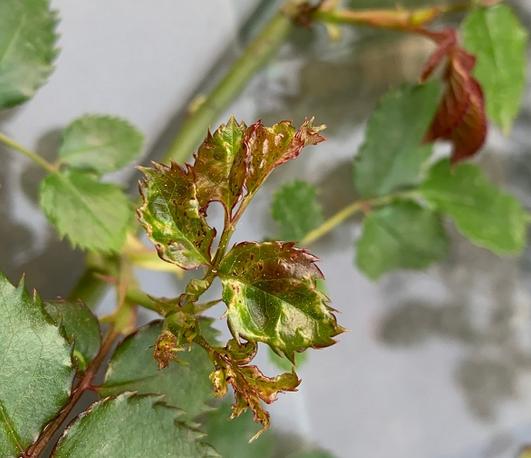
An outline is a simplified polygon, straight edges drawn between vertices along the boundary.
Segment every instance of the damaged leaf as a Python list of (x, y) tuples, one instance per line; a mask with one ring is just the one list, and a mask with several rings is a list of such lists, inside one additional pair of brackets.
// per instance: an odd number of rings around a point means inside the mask
[(228, 308), (227, 317), (232, 334), (237, 338), (267, 343), (275, 352), (284, 354), (293, 361), (295, 351), (300, 352), (309, 347), (325, 347), (335, 343), (333, 337), (343, 332), (328, 304), (328, 298), (316, 287), (316, 280), (322, 278), (322, 274), (314, 262), (318, 259), (304, 250), (295, 248), (292, 243), (272, 242), (257, 243), (245, 242), (235, 245), (221, 263), (219, 273), (223, 287), (223, 299)]
[(248, 160), (248, 170), (245, 184), (248, 194), (252, 195), (256, 191), (275, 168), (292, 159), (296, 158), (304, 147), (308, 145), (315, 145), (325, 140), (319, 133), (325, 126), (314, 127), (311, 120), (306, 120), (298, 130), (288, 121), (283, 121), (267, 128), (259, 121), (249, 127), (245, 134), (244, 143)]
[(262, 429), (253, 436), (251, 442), (270, 427), (269, 413), (263, 408), (262, 402), (270, 404), (277, 399), (278, 393), (288, 391), (295, 391), (300, 382), (295, 372), (287, 372), (272, 378), (265, 376), (255, 365), (246, 365), (254, 356), (256, 349), (252, 345), (250, 353), (248, 347), (240, 350), (247, 356), (243, 359), (234, 358), (236, 340), (223, 349), (211, 348), (211, 355), (215, 362), (216, 369), (210, 376), (217, 397), (224, 397), (227, 392), (227, 383), (233, 387), (235, 399), (232, 408), (231, 418), (237, 418), (248, 409), (252, 411), (255, 422), (262, 424)]
[(146, 177), (139, 187), (144, 201), (138, 212), (139, 220), (154, 243), (161, 258), (184, 269), (193, 269), (211, 263), (210, 254), (210, 248), (215, 235), (215, 230), (209, 226), (204, 215), (200, 211), (193, 171), (189, 165), (184, 170), (174, 162), (170, 165), (156, 164), (151, 168), (141, 168)]
[(197, 196), (203, 212), (211, 201), (218, 201), (223, 203), (229, 213), (239, 200), (242, 192), (246, 174), (246, 156), (243, 150), (243, 137), (247, 127), (244, 122), (238, 123), (232, 116), (228, 123), (220, 126), (213, 134), (209, 132), (207, 137), (199, 148), (195, 158), (194, 168), (196, 179)]

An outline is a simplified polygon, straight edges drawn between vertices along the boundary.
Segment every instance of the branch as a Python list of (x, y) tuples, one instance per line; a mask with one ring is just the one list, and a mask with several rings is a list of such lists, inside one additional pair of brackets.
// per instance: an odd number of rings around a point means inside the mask
[(363, 200), (357, 200), (348, 205), (336, 213), (319, 226), (308, 233), (300, 242), (301, 246), (306, 246), (316, 241), (333, 230), (337, 226), (352, 216), (359, 212), (367, 212), (374, 208), (389, 204), (399, 199), (413, 199), (418, 197), (418, 193), (415, 191), (403, 191), (405, 192), (400, 192)]

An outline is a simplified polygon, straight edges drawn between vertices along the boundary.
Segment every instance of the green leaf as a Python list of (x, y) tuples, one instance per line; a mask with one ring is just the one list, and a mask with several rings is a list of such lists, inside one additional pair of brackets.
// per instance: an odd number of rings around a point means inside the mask
[(190, 419), (207, 410), (206, 402), (213, 397), (209, 375), (213, 368), (212, 364), (206, 352), (194, 344), (189, 351), (177, 353), (178, 362), (172, 361), (167, 368), (159, 370), (153, 356), (153, 351), (155, 343), (162, 330), (162, 321), (155, 321), (141, 328), (135, 333), (127, 337), (118, 347), (112, 357), (106, 374), (105, 381), (99, 390), (103, 396), (114, 395), (127, 391), (136, 391), (140, 393), (154, 393), (164, 395), (164, 402), (182, 409), (186, 412), (186, 417)]
[(387, 194), (397, 189), (418, 183), (422, 166), (431, 153), (431, 145), (421, 145), (436, 111), (441, 90), (436, 82), (426, 84), (403, 86), (386, 94), (382, 99), (368, 122), (364, 142), (354, 160), (353, 177), (355, 186), (362, 197), (371, 197)]
[(399, 202), (373, 211), (364, 219), (362, 235), (357, 243), (356, 257), (357, 265), (370, 279), (376, 279), (385, 273), (395, 269), (422, 269), (445, 256), (447, 252), (447, 238), (439, 216), (435, 213), (412, 202)]
[(279, 238), (283, 240), (298, 241), (302, 240), (304, 236), (323, 222), (323, 218), (322, 209), (316, 198), (316, 188), (307, 182), (301, 181), (295, 181), (284, 185), (275, 193), (272, 205), (272, 211), (273, 219), (278, 223), (280, 230)]
[(50, 221), (57, 229), (61, 237), (66, 235), (74, 246), (78, 246), (85, 249), (106, 252), (117, 252), (122, 247), (131, 217), (131, 211), (129, 201), (121, 189), (114, 185), (97, 182), (91, 175), (75, 171), (62, 173), (54, 173), (49, 175), (42, 181), (40, 189), (40, 204)]
[(26, 292), (22, 283), (15, 289), (4, 276), (0, 275), (0, 457), (18, 457), (36, 438), (44, 425), (54, 418), (68, 399), (74, 371), (71, 364), (70, 347), (46, 313), (41, 300), (36, 293), (31, 295)]
[(290, 121), (283, 121), (267, 128), (259, 121), (248, 128), (244, 138), (245, 147), (248, 158), (247, 178), (245, 184), (248, 193), (253, 194), (261, 185), (275, 168), (292, 159), (296, 158), (304, 147), (308, 145), (315, 145), (325, 140), (319, 133), (325, 126), (314, 127), (311, 120), (307, 120), (297, 131)]
[(89, 362), (97, 355), (101, 342), (101, 337), (99, 324), (98, 320), (91, 310), (81, 302), (76, 302), (54, 301), (45, 303), (46, 310), (56, 325), (62, 327), (69, 343), (74, 345), (73, 358), (79, 370), (84, 372)]
[(141, 184), (143, 203), (138, 212), (140, 221), (145, 228), (150, 238), (154, 243), (161, 258), (175, 264), (184, 269), (191, 269), (211, 263), (210, 250), (216, 231), (209, 226), (203, 213), (201, 213), (192, 169), (188, 166), (184, 171), (176, 162), (169, 165), (155, 164), (153, 168), (142, 168), (146, 178)]
[(130, 393), (126, 393), (114, 398), (107, 398), (95, 404), (71, 426), (67, 430), (57, 447), (54, 457), (83, 458), (100, 457), (127, 458), (164, 457), (215, 457), (219, 456), (211, 447), (202, 443), (203, 434), (193, 429), (181, 421), (179, 410), (161, 403), (158, 396), (141, 396)]
[(228, 307), (228, 323), (234, 337), (267, 343), (276, 352), (283, 353), (293, 362), (295, 351), (302, 351), (309, 347), (324, 347), (336, 343), (332, 338), (342, 332), (342, 328), (336, 324), (336, 319), (328, 305), (328, 298), (316, 287), (316, 280), (322, 278), (322, 274), (315, 264), (316, 258), (304, 250), (295, 248), (292, 243), (271, 242), (257, 243), (245, 242), (234, 246), (222, 261), (219, 274), (223, 285), (223, 299)]
[(102, 174), (120, 169), (135, 159), (141, 152), (143, 141), (143, 136), (137, 129), (126, 120), (114, 117), (101, 115), (87, 115), (73, 121), (63, 132), (61, 145), (59, 149), (59, 155), (61, 162), (73, 168)]
[(491, 119), (497, 123), (507, 132), (510, 128), (513, 120), (519, 111), (525, 83), (527, 33), (525, 28), (507, 5), (500, 4), (489, 8), (477, 8), (470, 13), (463, 23), (462, 30), (465, 47), (477, 57), (474, 74), (482, 85), (486, 98), (487, 113)]
[(213, 135), (209, 133), (206, 139), (199, 148), (194, 165), (194, 169), (196, 176), (197, 195), (201, 208), (205, 209), (211, 201), (218, 201), (224, 204), (228, 211), (234, 207), (241, 195), (246, 175), (246, 166), (245, 155), (243, 151), (243, 137), (247, 127), (243, 122), (239, 124), (232, 116), (227, 124), (219, 126)]
[(524, 248), (526, 231), (526, 215), (519, 201), (496, 187), (488, 181), (476, 165), (468, 164), (459, 164), (453, 168), (447, 160), (443, 160), (432, 167), (428, 179), (421, 185), (421, 191), (424, 196), (434, 207), (450, 216), (461, 233), (477, 245), (501, 254), (518, 253)]
[(270, 458), (274, 457), (275, 443), (278, 439), (271, 433), (262, 435), (259, 439), (249, 443), (249, 437), (254, 436), (257, 431), (256, 425), (253, 421), (252, 416), (250, 412), (246, 412), (233, 419), (230, 419), (231, 415), (230, 402), (223, 402), (217, 408), (206, 415), (202, 419), (203, 429), (207, 434), (206, 441), (212, 445), (222, 456), (233, 458)]
[(55, 13), (51, 11), (48, 0), (1, 0), (0, 5), (0, 109), (14, 106), (23, 102), (33, 96), (36, 91), (47, 79), (53, 69), (53, 62), (57, 53), (55, 46), (57, 35), (55, 31), (57, 21)]

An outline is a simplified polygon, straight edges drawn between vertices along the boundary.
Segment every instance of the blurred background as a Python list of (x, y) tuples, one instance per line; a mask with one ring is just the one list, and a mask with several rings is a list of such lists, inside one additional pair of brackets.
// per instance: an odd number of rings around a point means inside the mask
[[(472, 246), (453, 231), (449, 259), (424, 272), (396, 272), (373, 283), (354, 268), (354, 242), (360, 228), (352, 219), (312, 247), (327, 278), (326, 286), (342, 325), (349, 329), (334, 347), (312, 352), (298, 372), (303, 380), (299, 393), (281, 396), (271, 409), (274, 432), (266, 434), (252, 449), (238, 448), (249, 437), (244, 422), (234, 423), (229, 436), (234, 457), (294, 456), (296, 450), (322, 449), (337, 457), (452, 458), (513, 458), (523, 444), (531, 441), (531, 249), (519, 258), (502, 258)], [(177, 131), (187, 106), (195, 96), (212, 86), (276, 6), (275, 1), (229, 0), (160, 1), (94, 0), (87, 2), (56, 0), (51, 3), (59, 11), (60, 52), (52, 78), (29, 103), (0, 115), (1, 130), (25, 145), (51, 158), (58, 145), (60, 130), (74, 118), (86, 113), (107, 113), (125, 117), (137, 125), (146, 136), (145, 161), (160, 157)], [(322, 27), (298, 28), (274, 60), (253, 79), (219, 122), (232, 114), (248, 123), (261, 118), (266, 124), (289, 118), (299, 123), (308, 115), (327, 125), (328, 141), (274, 173), (244, 218), (234, 240), (270, 238), (276, 234), (269, 208), (275, 188), (299, 177), (316, 184), (327, 216), (354, 199), (351, 160), (363, 138), (364, 125), (380, 95), (404, 81), (415, 81), (430, 47), (422, 38), (366, 29), (345, 29), (341, 41), (331, 41)], [(67, 295), (83, 270), (83, 255), (59, 240), (36, 204), (37, 187), (43, 173), (27, 160), (0, 147), (0, 268), (13, 283), (25, 272), (27, 284), (47, 299)], [(509, 138), (493, 128), (479, 160), (489, 176), (519, 197), (531, 209), (531, 89), (528, 85), (522, 111)], [(166, 274), (138, 271), (145, 291), (156, 295), (177, 296), (186, 282)], [(128, 186), (135, 195), (137, 172), (131, 168), (111, 178)], [(531, 25), (531, 1), (510, 2), (526, 25)], [(352, 7), (395, 7), (396, 0), (351, 0)], [(277, 371), (264, 350), (257, 359), (268, 375)], [(111, 309), (115, 297), (109, 293), (98, 307), (98, 313)], [(424, 5), (431, 1), (399, 1), (403, 6)], [(210, 313), (218, 319), (224, 311), (220, 305)], [(223, 320), (217, 326), (227, 336)]]

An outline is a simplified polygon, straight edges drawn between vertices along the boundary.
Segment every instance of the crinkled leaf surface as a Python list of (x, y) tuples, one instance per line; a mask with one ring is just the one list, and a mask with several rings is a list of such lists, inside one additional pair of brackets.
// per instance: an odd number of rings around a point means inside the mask
[(40, 191), (40, 204), (50, 221), (54, 225), (61, 236), (67, 236), (73, 246), (78, 246), (84, 249), (106, 252), (114, 252), (119, 251), (125, 240), (126, 233), (131, 217), (131, 210), (129, 201), (121, 189), (115, 185), (97, 182), (92, 176), (81, 172), (73, 171), (61, 173), (54, 173), (49, 175), (42, 181)]
[(518, 253), (525, 247), (526, 222), (526, 215), (519, 201), (515, 198), (499, 189), (489, 182), (476, 165), (468, 164), (462, 164), (452, 167), (446, 159), (433, 166), (427, 179), (421, 186), (422, 193), (427, 200), (439, 210), (449, 215), (460, 232), (475, 244), (501, 254)]
[(73, 121), (63, 132), (61, 145), (59, 149), (59, 155), (61, 162), (73, 168), (90, 171), (101, 174), (118, 170), (132, 161), (140, 154), (144, 137), (137, 129), (126, 120), (114, 117), (101, 115), (87, 115)]
[(249, 194), (254, 193), (274, 169), (286, 162), (297, 157), (303, 148), (308, 145), (315, 145), (325, 140), (319, 133), (323, 127), (313, 127), (311, 121), (306, 121), (298, 130), (288, 121), (283, 121), (267, 128), (259, 121), (247, 128), (244, 138), (244, 143), (248, 160), (248, 173), (245, 186)]
[(489, 117), (501, 126), (507, 132), (520, 107), (525, 81), (526, 53), (527, 32), (509, 6), (501, 4), (488, 8), (478, 8), (473, 10), (463, 22), (462, 31), (465, 46), (477, 59), (474, 74), (480, 82), (485, 93), (487, 110)]
[(208, 409), (205, 403), (213, 397), (209, 375), (213, 367), (206, 352), (200, 347), (193, 345), (190, 351), (184, 351), (176, 354), (178, 362), (171, 361), (167, 368), (159, 370), (153, 355), (153, 347), (162, 330), (162, 321), (155, 321), (141, 328), (135, 333), (126, 338), (118, 347), (112, 357), (106, 374), (105, 381), (100, 389), (100, 393), (105, 396), (118, 394), (127, 391), (136, 391), (140, 393), (154, 393), (164, 395), (164, 402), (183, 409), (187, 418), (192, 418)]
[(323, 222), (323, 218), (322, 209), (316, 197), (317, 192), (315, 186), (303, 181), (298, 180), (291, 183), (285, 184), (275, 193), (272, 205), (272, 214), (280, 229), (279, 236), (280, 240), (297, 241), (302, 240), (304, 236)]
[(89, 411), (81, 416), (67, 431), (59, 443), (55, 452), (54, 457), (83, 458), (100, 457), (125, 458), (170, 457), (215, 457), (219, 456), (211, 447), (203, 443), (204, 435), (182, 422), (179, 410), (161, 403), (159, 396), (143, 396), (126, 393), (114, 398), (107, 398), (91, 407)]
[(440, 91), (439, 85), (435, 83), (404, 86), (385, 95), (369, 120), (363, 144), (354, 160), (353, 178), (356, 188), (362, 197), (371, 197), (389, 193), (399, 188), (418, 183), (422, 166), (431, 153), (431, 147), (422, 143), (435, 113), (439, 101)]
[(146, 178), (141, 184), (143, 203), (138, 212), (140, 221), (147, 231), (148, 235), (155, 244), (160, 257), (165, 260), (173, 263), (184, 269), (191, 269), (210, 264), (210, 248), (215, 235), (215, 230), (209, 226), (204, 215), (200, 209), (192, 168), (183, 169), (175, 163), (168, 166), (156, 163), (153, 168), (147, 168), (143, 169)]
[(74, 346), (73, 357), (76, 364), (79, 370), (85, 370), (88, 364), (97, 355), (101, 342), (101, 337), (99, 323), (96, 317), (88, 307), (81, 302), (54, 301), (45, 303), (46, 310), (56, 325), (62, 327), (68, 342)]
[(17, 105), (29, 99), (46, 80), (53, 69), (53, 61), (57, 53), (55, 46), (57, 35), (55, 31), (56, 23), (56, 16), (50, 9), (49, 0), (1, 0), (0, 5), (0, 109)]
[(447, 249), (447, 238), (440, 217), (430, 209), (424, 208), (412, 202), (399, 202), (373, 211), (364, 219), (362, 235), (357, 242), (356, 258), (357, 264), (362, 271), (372, 279), (376, 279), (385, 273), (394, 269), (422, 269), (445, 256)]
[(210, 201), (218, 201), (223, 203), (229, 212), (237, 202), (242, 192), (246, 174), (246, 158), (243, 148), (243, 137), (247, 127), (244, 122), (238, 123), (232, 116), (228, 123), (220, 126), (213, 134), (209, 134), (198, 150), (194, 165), (196, 179), (197, 195), (201, 208), (206, 209)]
[(35, 440), (43, 426), (54, 417), (67, 400), (73, 375), (70, 354), (70, 347), (45, 311), (43, 304), (36, 294), (32, 296), (26, 292), (22, 284), (16, 288), (0, 273), (0, 457), (17, 457)]
[(328, 299), (316, 286), (316, 280), (323, 276), (315, 264), (316, 258), (304, 250), (295, 248), (292, 243), (271, 242), (257, 243), (244, 242), (234, 246), (220, 264), (220, 276), (223, 287), (223, 299), (228, 307), (228, 321), (231, 331), (236, 338), (242, 337), (248, 340), (266, 342), (271, 348), (293, 360), (295, 351), (302, 351), (309, 347), (324, 347), (334, 343), (333, 337), (342, 332), (328, 304)]

